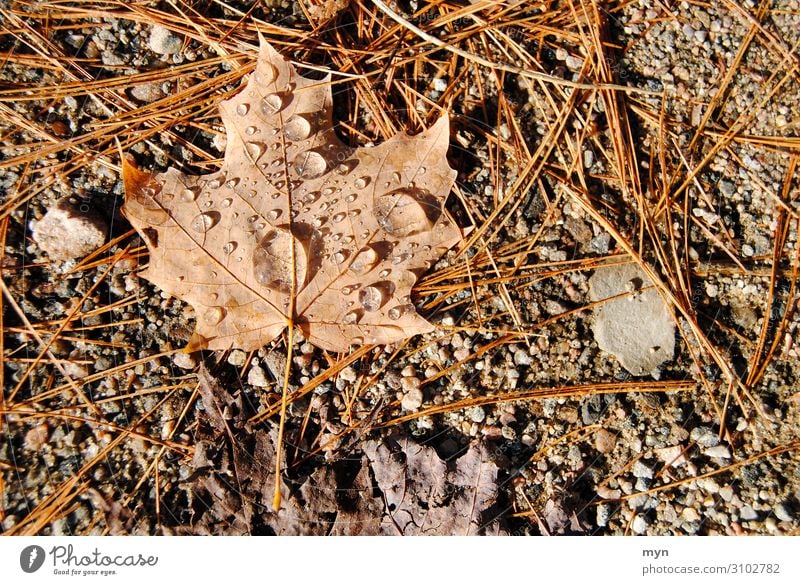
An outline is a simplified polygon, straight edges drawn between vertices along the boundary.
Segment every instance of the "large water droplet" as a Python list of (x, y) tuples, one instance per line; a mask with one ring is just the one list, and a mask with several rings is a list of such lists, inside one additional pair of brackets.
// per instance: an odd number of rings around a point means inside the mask
[(259, 61), (257, 68), (254, 74), (255, 80), (258, 84), (264, 85), (269, 83), (275, 79), (275, 68), (270, 64), (263, 61)]
[(193, 230), (199, 233), (205, 233), (215, 226), (220, 221), (220, 213), (211, 211), (213, 212), (205, 212), (198, 215), (193, 219), (190, 225)]
[[(291, 292), (293, 274), (295, 281), (296, 289), (299, 290), (304, 286), (308, 267), (308, 261), (306, 248), (300, 240), (294, 236), (288, 228), (281, 227), (269, 231), (256, 247), (253, 253), (253, 266), (255, 279), (261, 284), (271, 289), (285, 293)], [(292, 259), (294, 249), (294, 266), (292, 266)]]
[(398, 320), (403, 316), (412, 312), (415, 310), (412, 304), (404, 304), (395, 306), (389, 309), (388, 314), (389, 318), (393, 320)]
[(430, 209), (408, 191), (403, 188), (384, 195), (376, 200), (373, 210), (379, 225), (390, 235), (401, 237), (412, 235), (432, 229), (434, 223), (428, 215)]
[(357, 200), (357, 195), (355, 194), (350, 194), (345, 197), (345, 201), (348, 203), (352, 203)]
[(249, 111), (249, 104), (245, 103), (240, 103), (236, 108), (236, 113), (241, 116), (242, 116), (246, 115)]
[(364, 275), (374, 269), (380, 261), (380, 257), (377, 251), (372, 246), (364, 246), (356, 255), (349, 267), (352, 272), (358, 275)]
[(210, 189), (217, 189), (222, 185), (224, 178), (224, 177), (220, 178), (215, 178), (208, 181), (207, 186)]
[(269, 211), (268, 211), (266, 215), (268, 220), (273, 221), (277, 220), (280, 216), (282, 212), (280, 209), (274, 209)]
[(266, 150), (266, 146), (262, 143), (256, 142), (247, 142), (246, 145), (247, 151), (253, 161), (257, 161), (263, 155)]
[(272, 93), (264, 97), (261, 101), (260, 107), (262, 112), (267, 115), (273, 115), (278, 112), (283, 108), (284, 102), (283, 98), (278, 93)]
[(370, 180), (369, 177), (360, 177), (355, 180), (353, 184), (355, 188), (359, 189), (363, 189), (364, 188), (368, 185)]
[(284, 125), (284, 134), (288, 140), (297, 141), (305, 140), (311, 134), (311, 124), (304, 116), (297, 114), (291, 116)]
[(238, 246), (237, 242), (232, 241), (228, 241), (223, 247), (223, 252), (227, 255), (231, 254), (237, 247)]
[(227, 208), (231, 206), (232, 202), (232, 198), (224, 198), (220, 203), (220, 207), (223, 208)]
[(306, 151), (295, 158), (293, 164), (295, 170), (299, 176), (305, 179), (314, 179), (324, 174), (327, 169), (327, 163), (324, 157), (319, 153), (315, 151)]
[(384, 287), (376, 284), (364, 287), (359, 293), (359, 301), (363, 308), (367, 311), (373, 312), (378, 310), (386, 303), (387, 292)]
[(198, 196), (200, 189), (196, 185), (192, 187), (187, 187), (182, 191), (181, 195), (181, 199), (186, 202), (191, 202), (196, 200)]
[(211, 326), (215, 326), (221, 322), (225, 316), (226, 312), (224, 308), (220, 307), (209, 307), (203, 314), (203, 319), (205, 323)]
[(344, 212), (340, 212), (333, 215), (332, 219), (334, 223), (340, 223), (345, 219), (346, 215)]

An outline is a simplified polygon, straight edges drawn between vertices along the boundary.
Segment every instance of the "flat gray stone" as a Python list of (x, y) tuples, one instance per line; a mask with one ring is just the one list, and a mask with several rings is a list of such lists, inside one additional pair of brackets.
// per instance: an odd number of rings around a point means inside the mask
[(83, 208), (74, 206), (65, 198), (48, 210), (41, 220), (31, 222), (32, 238), (42, 250), (46, 252), (51, 259), (58, 260), (65, 260), (83, 257), (101, 247), (106, 241), (106, 236), (108, 228), (104, 219), (95, 214), (93, 210), (87, 206)]
[(664, 303), (655, 289), (641, 290), (651, 286), (651, 282), (635, 263), (599, 268), (589, 280), (590, 299), (600, 301), (631, 291), (637, 291), (633, 294), (600, 304), (595, 308), (592, 328), (595, 339), (602, 350), (614, 355), (625, 369), (636, 377), (651, 374), (662, 363), (673, 358), (675, 342), (675, 324)]

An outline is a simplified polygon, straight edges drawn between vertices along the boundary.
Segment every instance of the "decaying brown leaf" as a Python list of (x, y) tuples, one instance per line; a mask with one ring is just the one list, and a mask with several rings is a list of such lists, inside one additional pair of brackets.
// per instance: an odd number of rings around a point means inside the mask
[(192, 507), (196, 512), (189, 525), (163, 527), (166, 532), (190, 534), (240, 534), (269, 533), (290, 535), (335, 534), (347, 535), (398, 534), (458, 535), (503, 533), (496, 509), (498, 467), (484, 445), (474, 444), (456, 461), (443, 461), (432, 447), (393, 437), (365, 440), (353, 446), (351, 454), (323, 464), (305, 476), (281, 476), (282, 508), (276, 512), (271, 506), (277, 433), (250, 427), (241, 396), (233, 396), (203, 366), (198, 371), (200, 395), (205, 413), (200, 419), (192, 472), (187, 482)]
[(399, 134), (377, 147), (352, 149), (340, 142), (333, 129), (330, 75), (319, 82), (299, 76), (294, 67), (263, 40), (257, 66), (243, 91), (219, 105), (228, 136), (224, 162), (219, 172), (203, 176), (187, 176), (174, 169), (158, 174), (144, 173), (127, 161), (123, 168), (126, 196), (123, 212), (144, 239), (150, 251), (150, 265), (141, 275), (169, 293), (189, 303), (197, 310), (197, 326), (188, 349), (256, 349), (277, 337), (286, 327), (299, 326), (307, 340), (327, 350), (340, 351), (365, 343), (389, 343), (433, 329), (431, 324), (417, 314), (409, 294), (419, 275), (461, 238), (461, 232), (442, 205), (456, 176), (446, 161), (450, 126), (446, 115), (417, 137)]

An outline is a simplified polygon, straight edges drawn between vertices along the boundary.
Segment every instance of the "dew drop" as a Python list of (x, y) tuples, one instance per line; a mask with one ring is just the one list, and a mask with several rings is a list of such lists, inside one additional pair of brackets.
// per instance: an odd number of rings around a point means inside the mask
[(373, 211), (380, 226), (388, 233), (394, 236), (401, 237), (409, 236), (432, 229), (433, 223), (422, 203), (404, 188), (389, 193), (377, 199), (374, 205)]
[(355, 188), (359, 189), (363, 189), (368, 185), (370, 180), (369, 177), (360, 177), (355, 180), (353, 184)]
[(245, 129), (245, 133), (249, 136), (251, 136), (255, 134), (257, 130), (258, 129), (254, 126), (249, 126)]
[(332, 195), (335, 191), (334, 189), (330, 187), (327, 187), (322, 190), (322, 195), (327, 196), (328, 196)]
[(333, 215), (332, 219), (334, 223), (340, 223), (346, 218), (346, 214), (342, 212)]
[(228, 241), (223, 247), (223, 252), (227, 255), (231, 254), (237, 247), (238, 245), (237, 243), (233, 241)]
[(404, 304), (395, 306), (389, 309), (388, 314), (389, 318), (393, 320), (397, 320), (406, 314), (408, 314), (414, 311), (413, 305), (408, 304)]
[(273, 66), (267, 63), (263, 62), (259, 62), (257, 70), (254, 74), (255, 80), (258, 84), (264, 85), (270, 83), (275, 77), (275, 70)]
[(327, 163), (324, 157), (316, 151), (306, 151), (295, 158), (293, 164), (295, 170), (299, 176), (305, 179), (314, 179), (324, 174), (327, 169)]
[(203, 319), (209, 326), (214, 326), (218, 324), (222, 321), (225, 316), (225, 309), (221, 307), (210, 307), (204, 312)]
[(344, 262), (347, 258), (347, 253), (344, 251), (339, 251), (335, 253), (334, 252), (333, 259), (335, 263), (340, 264)]
[(391, 272), (391, 270), (389, 269), (385, 269), (380, 271), (379, 276), (382, 278), (386, 278)]
[(378, 310), (386, 303), (386, 292), (382, 286), (371, 285), (363, 288), (359, 293), (359, 302), (363, 308), (367, 311), (373, 312)]
[(241, 103), (237, 106), (236, 111), (236, 113), (241, 116), (242, 116), (246, 115), (249, 111), (249, 104), (245, 103)]
[(338, 164), (336, 168), (336, 173), (340, 175), (344, 175), (348, 174), (351, 170), (351, 169), (348, 165), (344, 164)]
[(232, 178), (226, 182), (226, 185), (231, 189), (233, 189), (239, 183), (240, 179), (238, 178)]
[(409, 260), (412, 256), (410, 253), (402, 253), (392, 258), (392, 263), (396, 265), (399, 264), (403, 263)]
[(231, 206), (232, 202), (232, 198), (224, 198), (220, 203), (220, 207), (223, 208), (227, 208)]
[(248, 153), (253, 160), (256, 161), (263, 155), (266, 150), (266, 146), (262, 143), (256, 142), (247, 142), (246, 146)]
[(344, 315), (342, 319), (342, 324), (354, 324), (358, 322), (361, 316), (359, 311), (350, 311)]
[(359, 250), (349, 267), (352, 272), (358, 275), (364, 275), (368, 273), (376, 267), (380, 260), (380, 257), (377, 251), (371, 246), (366, 246)]
[(182, 191), (181, 196), (182, 200), (186, 202), (191, 202), (196, 200), (198, 196), (199, 191), (199, 187), (187, 187)]
[(210, 200), (207, 200), (202, 203), (202, 207), (207, 208), (209, 208), (213, 206), (213, 201), (209, 199)]
[(205, 233), (215, 226), (220, 221), (220, 214), (217, 212), (205, 212), (196, 216), (192, 221), (190, 225), (193, 230), (199, 233)]
[[(291, 292), (293, 275), (298, 291), (305, 283), (308, 266), (307, 250), (303, 244), (288, 228), (276, 228), (268, 232), (256, 247), (253, 253), (253, 267), (255, 280), (269, 288), (280, 292), (287, 293)], [(292, 256), (294, 256), (294, 268), (292, 264)]]
[(355, 194), (349, 194), (345, 199), (346, 202), (350, 203), (354, 202), (357, 198), (357, 195)]
[(424, 175), (426, 172), (426, 167), (420, 167), (417, 174), (422, 175)]
[(278, 93), (272, 93), (263, 98), (260, 105), (262, 113), (268, 115), (272, 115), (278, 112), (283, 108), (284, 102), (283, 98)]
[(274, 209), (269, 211), (266, 215), (268, 220), (273, 221), (277, 220), (280, 216), (282, 212), (280, 209)]
[(219, 178), (215, 178), (208, 181), (207, 185), (209, 189), (217, 189), (222, 185), (223, 179)]
[(347, 235), (349, 236), (345, 236), (342, 240), (343, 244), (350, 244), (354, 241), (354, 237), (351, 235)]
[(313, 203), (319, 199), (320, 195), (321, 194), (317, 191), (316, 191), (308, 193), (304, 198), (305, 203)]
[(283, 131), (287, 139), (294, 141), (299, 141), (307, 139), (311, 133), (311, 124), (306, 118), (301, 115), (295, 114), (288, 119), (284, 125)]
[(392, 174), (392, 178), (394, 181), (399, 183), (401, 179), (401, 177), (400, 173), (396, 172), (393, 172)]

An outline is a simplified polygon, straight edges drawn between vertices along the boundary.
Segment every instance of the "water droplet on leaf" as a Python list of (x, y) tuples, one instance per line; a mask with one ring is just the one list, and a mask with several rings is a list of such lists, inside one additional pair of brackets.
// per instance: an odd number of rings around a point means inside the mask
[(378, 285), (371, 285), (363, 288), (359, 293), (359, 301), (363, 308), (367, 311), (373, 312), (378, 310), (386, 303), (386, 292), (385, 287)]
[(293, 164), (295, 170), (299, 176), (305, 179), (314, 179), (324, 174), (327, 169), (327, 163), (324, 157), (319, 153), (315, 151), (306, 151), (295, 158)]
[(278, 93), (272, 93), (264, 97), (261, 101), (261, 105), (260, 105), (262, 113), (269, 115), (273, 115), (278, 112), (283, 108), (284, 102), (283, 98)]
[(295, 114), (288, 119), (284, 125), (284, 134), (288, 140), (297, 141), (305, 140), (311, 133), (311, 124), (306, 118), (299, 114)]
[(220, 221), (220, 214), (217, 212), (205, 212), (196, 216), (192, 221), (190, 225), (193, 230), (199, 233), (205, 233), (215, 226)]
[[(256, 247), (253, 253), (253, 268), (256, 281), (269, 288), (280, 292), (287, 293), (291, 292), (293, 275), (297, 290), (301, 289), (305, 283), (308, 266), (308, 261), (306, 248), (300, 240), (294, 236), (288, 228), (281, 227), (269, 231)], [(294, 256), (294, 266), (292, 266), (292, 256)]]
[(240, 103), (236, 108), (236, 113), (241, 116), (242, 116), (246, 115), (249, 111), (249, 104), (245, 103)]
[(433, 223), (428, 215), (426, 207), (406, 189), (401, 189), (389, 193), (377, 199), (374, 205), (373, 211), (380, 226), (388, 233), (394, 236), (403, 237), (412, 235), (429, 230), (433, 227)]
[(352, 272), (358, 275), (365, 275), (376, 267), (380, 260), (378, 252), (372, 246), (364, 246), (356, 255), (349, 267)]

